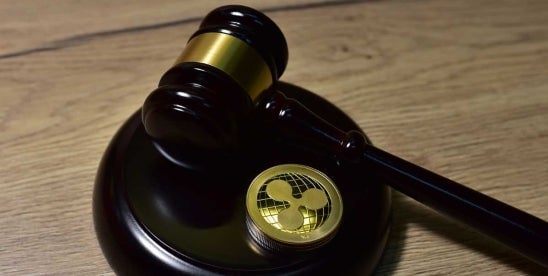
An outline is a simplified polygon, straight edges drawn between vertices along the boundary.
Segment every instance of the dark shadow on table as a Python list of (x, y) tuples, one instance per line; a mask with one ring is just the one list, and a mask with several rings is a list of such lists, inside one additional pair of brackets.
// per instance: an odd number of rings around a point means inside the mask
[(425, 228), (456, 243), (458, 243), (492, 258), (503, 264), (509, 265), (522, 272), (527, 275), (548, 275), (548, 269), (534, 262), (529, 260), (496, 241), (489, 238), (471, 229), (466, 226), (441, 215), (421, 204), (417, 202), (406, 200), (404, 195), (398, 192), (393, 192), (393, 213), (392, 228), (386, 248), (382, 258), (375, 272), (375, 275), (391, 275), (397, 269), (400, 258), (406, 242), (405, 238), (407, 229), (409, 223), (416, 223), (421, 225)]

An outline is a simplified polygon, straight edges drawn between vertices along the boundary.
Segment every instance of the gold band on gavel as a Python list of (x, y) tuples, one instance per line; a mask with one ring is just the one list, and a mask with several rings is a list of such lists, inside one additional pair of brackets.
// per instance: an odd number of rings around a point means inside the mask
[(272, 85), (273, 81), (272, 75), (270, 69), (261, 56), (249, 45), (243, 41), (233, 36), (222, 33), (203, 33), (191, 39), (186, 46), (184, 50), (175, 62), (175, 65), (187, 62), (195, 62), (207, 64), (216, 68), (226, 73), (242, 87), (249, 95), (254, 102), (262, 91)]

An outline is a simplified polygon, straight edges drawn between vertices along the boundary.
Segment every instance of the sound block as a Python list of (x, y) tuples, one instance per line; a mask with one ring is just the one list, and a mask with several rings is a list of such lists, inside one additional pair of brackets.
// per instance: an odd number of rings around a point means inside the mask
[[(295, 275), (315, 272), (345, 274), (368, 274), (373, 271), (385, 247), (389, 229), (389, 218), (391, 201), (389, 188), (371, 174), (354, 168), (352, 164), (343, 164), (335, 161), (321, 152), (310, 152), (276, 135), (265, 135), (247, 142), (235, 156), (225, 161), (226, 165), (213, 170), (199, 171), (178, 166), (167, 160), (156, 148), (144, 131), (139, 110), (127, 120), (114, 137), (104, 155), (98, 171), (94, 190), (93, 211), (96, 233), (105, 257), (116, 273), (122, 275), (225, 274), (274, 274)], [(246, 223), (245, 195), (248, 187), (255, 176), (269, 167), (285, 163), (297, 163), (316, 168), (330, 177), (337, 185), (341, 195), (344, 209), (339, 229), (331, 240), (320, 248), (312, 251), (295, 253), (275, 253), (262, 251), (250, 239)], [(318, 96), (301, 88), (285, 83), (280, 83), (279, 88), (286, 96), (296, 99), (329, 122), (346, 131), (360, 129), (353, 121), (335, 106)]]

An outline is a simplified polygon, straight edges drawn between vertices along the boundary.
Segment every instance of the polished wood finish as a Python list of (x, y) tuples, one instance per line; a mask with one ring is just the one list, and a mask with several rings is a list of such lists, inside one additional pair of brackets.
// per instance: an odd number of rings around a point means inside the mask
[[(279, 24), (288, 40), (290, 51), (289, 65), (282, 79), (306, 87), (335, 103), (355, 119), (377, 146), (544, 219), (548, 220), (548, 107), (548, 1), (443, 1), (310, 2), (283, 1), (278, 4), (250, 4), (263, 10)], [(0, 5), (0, 134), (0, 184), (2, 188), (0, 214), (0, 274), (98, 274), (111, 272), (98, 246), (92, 226), (91, 196), (96, 169), (106, 145), (120, 125), (140, 106), (161, 75), (173, 63), (173, 56), (197, 27), (202, 16), (222, 2), (163, 1), (159, 2), (108, 1), (70, 2), (2, 1)], [(397, 193), (394, 198), (394, 227), (378, 273), (411, 274), (475, 274), (490, 275), (545, 274), (546, 270), (474, 232)]]

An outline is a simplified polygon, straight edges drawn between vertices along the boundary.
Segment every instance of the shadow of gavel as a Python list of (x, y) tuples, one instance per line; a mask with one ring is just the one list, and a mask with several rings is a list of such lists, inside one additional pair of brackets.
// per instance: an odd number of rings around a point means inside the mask
[(418, 166), (371, 145), (359, 131), (343, 132), (311, 112), (303, 105), (276, 90), (276, 83), (286, 67), (287, 59), (287, 45), (281, 30), (265, 15), (249, 8), (240, 6), (226, 6), (212, 11), (202, 22), (199, 29), (192, 37), (173, 67), (162, 76), (158, 88), (151, 93), (144, 103), (142, 111), (142, 121), (155, 146), (166, 158), (183, 167), (202, 169), (222, 163), (233, 154), (237, 154), (240, 143), (245, 140), (245, 122), (249, 120), (249, 116), (257, 116), (260, 123), (284, 138), (302, 142), (303, 146), (314, 150), (327, 152), (338, 162), (348, 163), (379, 176), (393, 188), (435, 210), (451, 217), (502, 243), (544, 266), (548, 266), (548, 223), (536, 217)]

